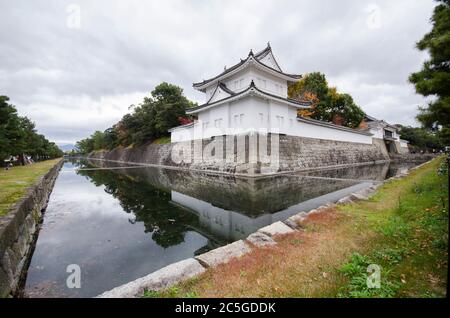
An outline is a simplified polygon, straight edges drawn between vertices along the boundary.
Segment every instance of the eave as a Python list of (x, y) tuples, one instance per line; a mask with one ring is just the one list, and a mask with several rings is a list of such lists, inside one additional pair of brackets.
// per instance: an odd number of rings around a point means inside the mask
[(292, 99), (286, 98), (266, 92), (261, 90), (256, 87), (253, 81), (252, 81), (249, 87), (242, 91), (223, 99), (210, 103), (208, 103), (192, 108), (186, 110), (186, 114), (195, 114), (201, 111), (204, 111), (216, 106), (242, 98), (248, 95), (255, 95), (260, 97), (279, 101), (294, 107), (301, 109), (310, 108), (311, 103), (309, 102), (297, 101)]

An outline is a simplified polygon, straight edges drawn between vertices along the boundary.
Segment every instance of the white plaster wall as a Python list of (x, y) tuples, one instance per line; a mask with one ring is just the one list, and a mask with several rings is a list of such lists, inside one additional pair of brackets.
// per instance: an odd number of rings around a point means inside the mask
[(248, 88), (251, 82), (251, 72), (250, 68), (246, 68), (246, 69), (225, 79), (223, 82), (229, 89), (235, 92), (239, 92)]
[(278, 132), (283, 134), (298, 135), (298, 132), (294, 123), (298, 120), (296, 120), (296, 108), (274, 101), (268, 101), (270, 111), (269, 112), (269, 126), (271, 131), (275, 133)]
[(372, 144), (372, 136), (365, 135), (356, 133), (349, 131), (340, 130), (329, 127), (325, 127), (307, 123), (297, 121), (295, 128), (295, 132), (294, 136), (313, 138), (340, 141), (360, 143), (368, 144)]
[(241, 100), (235, 102), (230, 105), (230, 118), (232, 122), (231, 127), (235, 128), (244, 129), (251, 129), (255, 130), (268, 127), (268, 104), (263, 99), (252, 97), (248, 97)]
[(264, 91), (268, 92), (272, 94), (287, 98), (287, 81), (274, 76), (256, 68), (251, 68), (250, 76), (254, 81), (255, 85), (260, 89)]
[[(248, 88), (252, 80), (258, 88), (269, 93), (286, 98), (287, 96), (287, 81), (267, 73), (253, 66), (243, 69), (242, 71), (227, 78), (222, 81), (229, 89), (235, 92), (239, 92)], [(209, 100), (214, 92), (217, 82), (207, 88), (206, 90), (205, 103)], [(215, 101), (230, 96), (225, 93), (213, 99)]]
[(373, 138), (383, 139), (383, 128), (372, 128), (368, 131), (373, 134)]
[(171, 142), (179, 142), (184, 141), (191, 140), (195, 137), (194, 136), (193, 134), (194, 130), (191, 125), (191, 127), (185, 128), (179, 128), (172, 131), (170, 135), (171, 137)]
[[(195, 126), (196, 131), (194, 135), (194, 128), (180, 129), (173, 130), (171, 138), (172, 142), (176, 141), (193, 139), (206, 138), (213, 136), (236, 134), (251, 130), (258, 131), (269, 131), (273, 133), (279, 133), (294, 136), (330, 140), (361, 143), (368, 144), (372, 144), (372, 137), (358, 133), (297, 121), (297, 110), (294, 106), (289, 106), (280, 102), (269, 100), (254, 96), (249, 96), (238, 101), (222, 104), (200, 113), (198, 117), (199, 121)], [(383, 138), (381, 130), (381, 137), (378, 137), (380, 132), (373, 131), (375, 138)], [(216, 120), (220, 120), (220, 126), (215, 126)]]

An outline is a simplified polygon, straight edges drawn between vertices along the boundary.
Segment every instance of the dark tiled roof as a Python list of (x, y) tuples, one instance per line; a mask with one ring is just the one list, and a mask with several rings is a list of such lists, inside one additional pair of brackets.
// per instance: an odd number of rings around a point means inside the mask
[(263, 91), (256, 87), (255, 83), (252, 81), (249, 87), (244, 90), (240, 92), (235, 93), (235, 92), (230, 96), (220, 100), (210, 103), (206, 103), (202, 105), (195, 107), (187, 109), (186, 112), (189, 113), (193, 111), (195, 111), (208, 107), (213, 106), (218, 103), (226, 101), (234, 97), (238, 96), (243, 95), (250, 90), (253, 89), (261, 94), (281, 101), (288, 102), (294, 104), (296, 104), (303, 107), (308, 107), (312, 104), (311, 103), (307, 101), (298, 101), (293, 99), (281, 97), (281, 96), (276, 95)]
[(228, 88), (224, 83), (221, 82), (220, 81), (218, 86), (224, 90), (226, 92), (231, 95), (235, 95), (236, 93)]
[(380, 122), (385, 124), (386, 126), (396, 130), (398, 130), (398, 128), (388, 123), (383, 120), (376, 119), (375, 117), (370, 116), (366, 114), (365, 115), (364, 119), (368, 121)]
[(232, 96), (236, 94), (236, 93), (230, 90), (224, 83), (220, 82), (219, 82), (208, 101), (207, 100), (206, 104), (209, 104), (212, 99), (214, 96), (216, 92), (219, 87)]
[[(299, 79), (302, 77), (301, 75), (285, 73), (277, 69), (271, 67), (259, 61), (261, 59), (267, 55), (272, 50), (269, 44), (265, 49), (259, 52), (255, 55), (251, 50), (246, 59), (242, 60), (238, 63), (229, 68), (228, 68), (218, 75), (214, 77), (207, 80), (203, 80), (202, 82), (194, 83), (193, 84), (194, 87), (200, 87), (221, 77), (224, 75), (229, 73), (238, 68), (247, 62), (250, 58), (254, 58), (255, 61), (261, 65), (277, 73), (290, 77), (294, 79)], [(274, 58), (274, 62), (278, 65), (278, 64)]]
[(369, 120), (370, 121), (379, 121), (379, 120), (373, 117), (366, 114), (365, 115), (365, 119)]
[(297, 117), (297, 120), (300, 121), (311, 124), (316, 125), (328, 127), (335, 129), (356, 133), (369, 136), (373, 136), (371, 135), (373, 134), (359, 130), (353, 129), (348, 127), (337, 125), (332, 123), (326, 122), (319, 120), (308, 118), (301, 117)]

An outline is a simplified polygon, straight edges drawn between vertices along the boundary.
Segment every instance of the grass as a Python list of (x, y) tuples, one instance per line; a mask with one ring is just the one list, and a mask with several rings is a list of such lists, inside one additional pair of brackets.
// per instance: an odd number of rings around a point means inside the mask
[(0, 216), (5, 215), (11, 206), (21, 198), (26, 193), (27, 189), (35, 183), (38, 179), (40, 177), (50, 170), (60, 159), (56, 159), (52, 160), (49, 160), (25, 166), (17, 166), (8, 170), (0, 169)]
[(171, 142), (171, 140), (170, 136), (163, 136), (161, 137), (156, 139), (151, 143), (156, 144), (167, 144)]
[[(438, 172), (444, 161), (442, 157), (412, 172), (405, 178), (385, 183), (371, 199), (346, 205), (330, 207), (326, 212), (312, 215), (302, 224), (305, 230), (277, 238), (278, 246), (256, 249), (240, 258), (206, 271), (200, 276), (163, 291), (147, 291), (143, 297), (446, 297), (448, 234), (447, 175)], [(374, 263), (380, 271), (380, 288), (369, 288), (367, 284), (368, 267)]]

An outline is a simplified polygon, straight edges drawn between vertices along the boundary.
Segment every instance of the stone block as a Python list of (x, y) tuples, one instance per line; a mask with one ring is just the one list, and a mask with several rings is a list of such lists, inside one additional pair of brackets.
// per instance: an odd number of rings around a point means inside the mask
[(259, 232), (255, 232), (248, 236), (246, 240), (252, 244), (256, 246), (261, 247), (275, 245), (276, 243), (271, 237), (263, 233)]
[(213, 267), (223, 263), (227, 262), (233, 258), (239, 257), (251, 251), (251, 249), (244, 241), (240, 240), (230, 244), (220, 247), (200, 255), (195, 257), (199, 262), (208, 267)]
[(282, 222), (278, 221), (268, 226), (262, 228), (257, 231), (260, 232), (272, 237), (277, 235), (281, 235), (290, 233), (294, 232), (294, 230)]
[(354, 201), (367, 200), (368, 197), (367, 196), (357, 192), (350, 194), (350, 197), (353, 202)]
[(152, 290), (157, 291), (171, 286), (175, 284), (203, 273), (205, 269), (199, 262), (192, 258), (191, 258), (175, 263), (171, 264), (163, 268), (148, 275), (123, 285), (117, 287), (96, 297), (99, 298), (133, 298), (142, 296), (145, 290)]
[(342, 198), (337, 201), (338, 204), (348, 204), (353, 202), (352, 198), (350, 197), (352, 196), (346, 196)]
[(377, 191), (371, 187), (370, 187), (368, 188), (367, 188), (360, 190), (355, 193), (356, 194), (363, 198), (363, 199), (367, 199), (371, 197)]
[(307, 218), (308, 214), (309, 213), (303, 212), (301, 212), (297, 214), (292, 216), (289, 218), (284, 222), (286, 224), (292, 228), (299, 229), (303, 227), (299, 224), (302, 222)]

